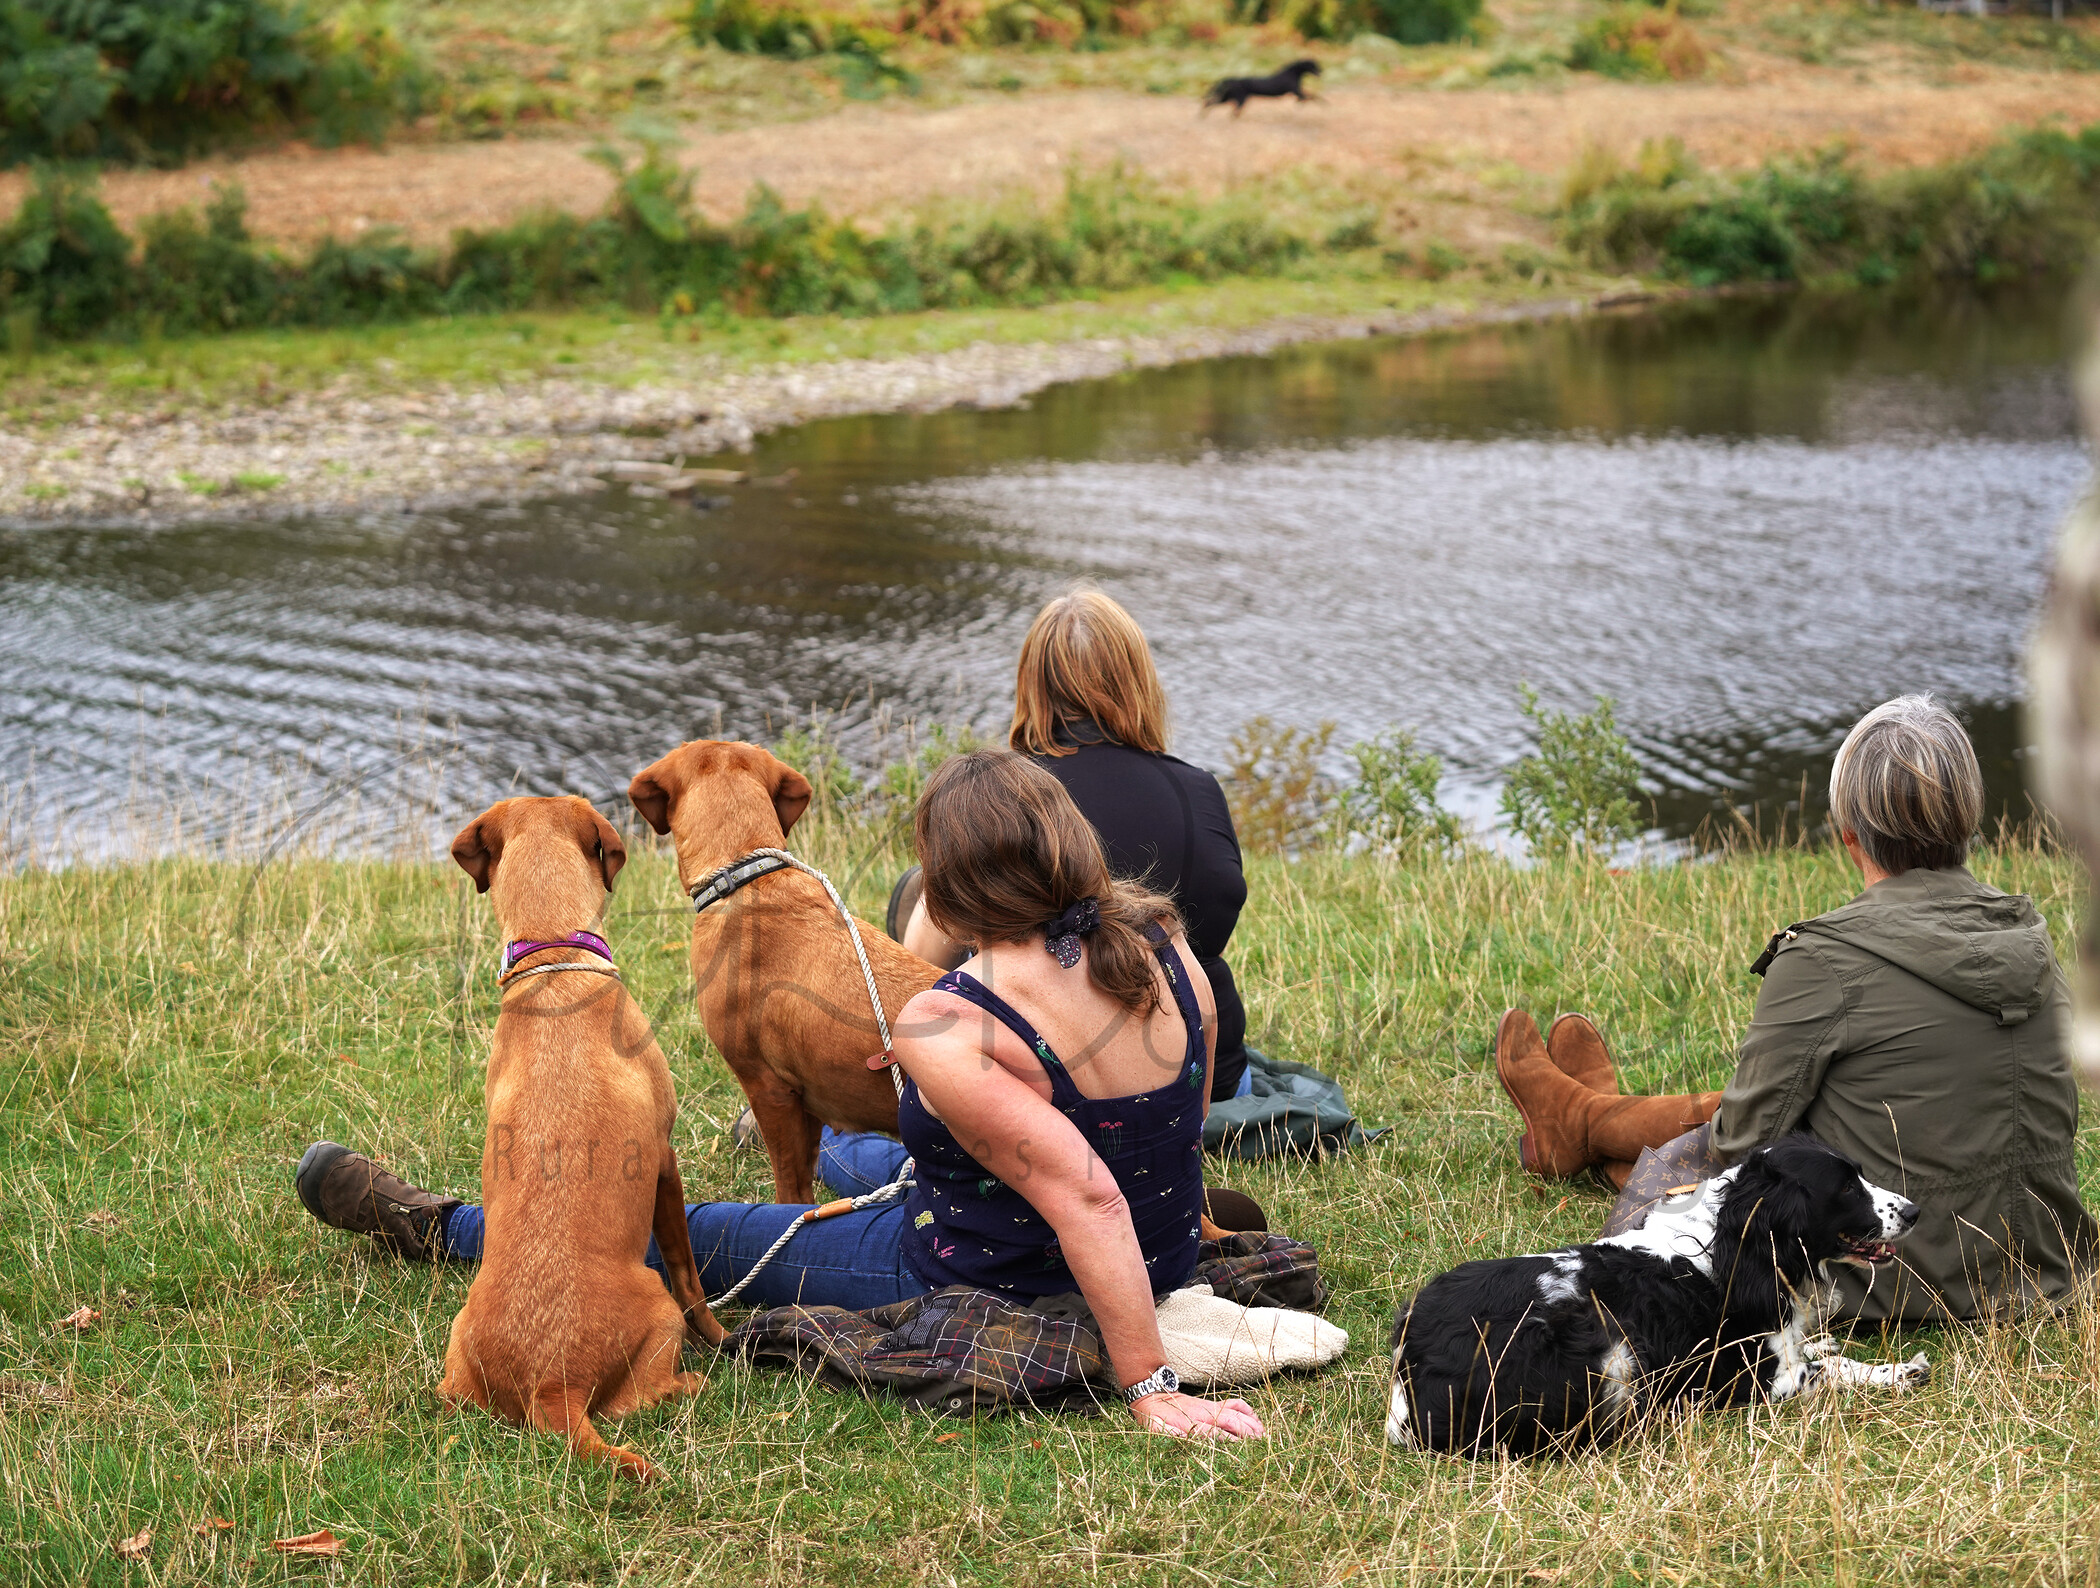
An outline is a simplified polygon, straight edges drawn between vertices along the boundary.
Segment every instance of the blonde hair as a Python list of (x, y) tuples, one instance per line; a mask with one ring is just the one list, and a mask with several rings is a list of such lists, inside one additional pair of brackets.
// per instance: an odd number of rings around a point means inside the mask
[(1880, 869), (1894, 875), (1916, 868), (1940, 870), (1961, 865), (1982, 818), (1984, 794), (1981, 772), (1970, 740), (1953, 714), (1926, 694), (1899, 697), (1873, 709), (1854, 726), (1836, 755), (1829, 786), (1832, 825), (1853, 834), (1863, 851)]
[(1050, 601), (1036, 616), (1023, 643), (1017, 669), (1014, 711), (1008, 745), (1026, 754), (1058, 756), (1071, 753), (1075, 746), (1059, 742), (1059, 729), (1078, 721), (1091, 720), (1110, 741), (1155, 753), (1164, 752), (1168, 735), (1165, 697), (1144, 634), (1124, 607), (1098, 590), (1083, 586)]

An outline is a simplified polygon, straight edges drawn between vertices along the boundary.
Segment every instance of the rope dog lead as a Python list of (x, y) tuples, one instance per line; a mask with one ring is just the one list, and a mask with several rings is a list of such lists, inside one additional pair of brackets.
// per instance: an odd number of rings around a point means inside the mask
[[(827, 874), (781, 849), (766, 847), (754, 850), (725, 866), (692, 891), (696, 915), (758, 878), (780, 870), (794, 869), (818, 880), (847, 929), (861, 969), (882, 1044), (882, 1051), (867, 1061), (870, 1068), (888, 1068), (899, 1102), (903, 1094), (904, 1082), (874, 974), (858, 924)], [(731, 1304), (804, 1227), (817, 1221), (889, 1202), (915, 1184), (913, 1159), (907, 1157), (896, 1179), (871, 1192), (810, 1208), (793, 1220), (754, 1265), (730, 1289), (709, 1299), (714, 1306)]]

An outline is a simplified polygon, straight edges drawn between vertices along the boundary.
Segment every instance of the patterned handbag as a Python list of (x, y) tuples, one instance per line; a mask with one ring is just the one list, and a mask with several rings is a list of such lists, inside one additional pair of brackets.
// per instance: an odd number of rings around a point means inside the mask
[(1689, 1193), (1728, 1165), (1712, 1146), (1710, 1124), (1703, 1124), (1657, 1148), (1644, 1148), (1606, 1221), (1602, 1234), (1608, 1238), (1643, 1226), (1650, 1212), (1667, 1197)]

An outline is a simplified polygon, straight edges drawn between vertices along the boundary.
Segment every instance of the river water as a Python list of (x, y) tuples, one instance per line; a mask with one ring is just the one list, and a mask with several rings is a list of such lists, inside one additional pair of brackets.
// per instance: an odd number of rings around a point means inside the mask
[(2064, 369), (2070, 343), (2060, 295), (2025, 292), (1991, 301), (1751, 300), (1218, 361), (1049, 390), (1026, 409), (828, 421), (762, 440), (751, 467), (786, 484), (738, 488), (711, 511), (610, 493), (520, 509), (215, 526), (0, 529), (0, 750), (8, 826), (45, 854), (299, 831), (343, 844), (424, 843), (502, 793), (575, 791), (609, 797), (663, 748), (699, 733), (767, 738), (816, 708), (864, 763), (896, 750), (911, 719), (1003, 729), (1018, 639), (1042, 598), (1086, 577), (1127, 603), (1150, 633), (1172, 703), (1179, 753), (1217, 769), (1247, 719), (1337, 724), (1336, 745), (1400, 724), (1447, 760), (1447, 798), (1486, 823), (1501, 770), (1525, 747), (1518, 683), (1567, 708), (1609, 693), (1646, 767), (1659, 831), (1679, 837), (1733, 805), (1768, 827), (1823, 776), (1842, 730), (1862, 708), (1901, 690), (1940, 691), (1969, 718), (1998, 801), (2020, 811), (2020, 662), (2056, 526), (2090, 473)]

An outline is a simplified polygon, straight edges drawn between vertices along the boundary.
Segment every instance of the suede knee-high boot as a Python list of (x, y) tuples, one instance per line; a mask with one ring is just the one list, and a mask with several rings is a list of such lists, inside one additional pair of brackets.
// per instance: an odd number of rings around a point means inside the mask
[(1519, 1145), (1524, 1168), (1546, 1177), (1567, 1178), (1606, 1160), (1632, 1162), (1644, 1147), (1658, 1147), (1709, 1119), (1719, 1101), (1719, 1092), (1644, 1098), (1596, 1093), (1564, 1073), (1552, 1061), (1534, 1020), (1525, 1012), (1513, 1009), (1506, 1013), (1497, 1032), (1496, 1063), (1498, 1077), (1523, 1119), (1525, 1131)]
[[(1616, 1069), (1597, 1024), (1582, 1014), (1562, 1014), (1555, 1020), (1546, 1037), (1547, 1054), (1558, 1069), (1591, 1090), (1611, 1097), (1620, 1094)], [(1603, 1184), (1614, 1192), (1623, 1190), (1633, 1172), (1634, 1162), (1609, 1157), (1593, 1167)]]

